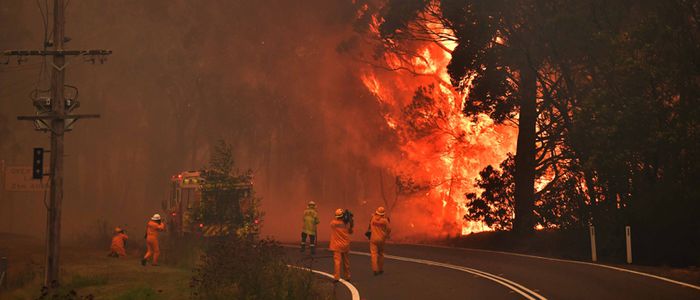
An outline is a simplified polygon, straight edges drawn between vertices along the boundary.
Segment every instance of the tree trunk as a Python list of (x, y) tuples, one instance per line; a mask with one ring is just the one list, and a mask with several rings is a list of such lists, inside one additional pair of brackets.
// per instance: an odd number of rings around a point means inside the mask
[(533, 213), (534, 199), (535, 161), (535, 146), (536, 124), (537, 113), (536, 108), (536, 75), (530, 67), (525, 67), (520, 69), (520, 82), (519, 86), (520, 96), (520, 105), (519, 128), (515, 160), (515, 172), (514, 176), (515, 186), (515, 216), (513, 228), (515, 232), (526, 233), (533, 231), (534, 225), (534, 217)]

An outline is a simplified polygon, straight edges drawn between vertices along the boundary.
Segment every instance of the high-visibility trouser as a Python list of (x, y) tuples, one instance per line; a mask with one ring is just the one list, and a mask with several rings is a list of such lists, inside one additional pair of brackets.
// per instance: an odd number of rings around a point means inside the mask
[(349, 252), (344, 252), (335, 251), (333, 256), (334, 260), (334, 279), (338, 280), (340, 278), (341, 266), (341, 262), (344, 271), (345, 277), (349, 281), (351, 278), (350, 269)]
[(372, 271), (377, 272), (383, 271), (384, 259), (384, 250), (385, 242), (369, 242), (370, 248)]
[(305, 233), (307, 232), (302, 232), (301, 235), (301, 248), (304, 249), (307, 237), (308, 235), (310, 243), (310, 248), (315, 248), (316, 235), (310, 234)]
[(159, 245), (157, 237), (149, 236), (148, 236), (146, 240), (147, 246), (147, 252), (144, 257), (144, 259), (148, 259), (152, 256), (153, 257), (152, 264), (157, 264), (158, 258), (160, 254)]
[(121, 245), (117, 245), (113, 244), (111, 247), (111, 252), (119, 256), (123, 256), (122, 257), (126, 255), (125, 248)]

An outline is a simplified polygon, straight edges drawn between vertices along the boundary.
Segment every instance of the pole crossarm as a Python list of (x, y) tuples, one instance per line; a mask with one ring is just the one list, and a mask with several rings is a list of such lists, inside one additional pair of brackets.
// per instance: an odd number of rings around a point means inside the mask
[(85, 114), (67, 115), (61, 116), (63, 117), (53, 114), (46, 114), (48, 115), (36, 116), (18, 116), (17, 119), (20, 120), (28, 120), (32, 121), (41, 120), (56, 120), (77, 119), (100, 118), (100, 114)]
[(94, 55), (99, 56), (103, 56), (112, 54), (112, 50), (96, 49), (89, 50), (12, 50), (4, 51), (2, 55), (9, 56), (74, 56), (79, 55), (92, 56)]

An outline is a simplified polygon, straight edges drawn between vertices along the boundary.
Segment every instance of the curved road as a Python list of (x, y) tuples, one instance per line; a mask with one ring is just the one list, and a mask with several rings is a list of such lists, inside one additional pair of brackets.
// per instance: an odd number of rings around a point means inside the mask
[[(686, 286), (658, 279), (595, 265), (486, 251), (455, 248), (444, 248), (416, 245), (405, 245), (389, 244), (386, 249), (385, 274), (374, 277), (371, 270), (367, 243), (353, 242), (351, 257), (352, 284), (358, 289), (361, 299), (560, 299), (700, 299), (700, 287), (691, 285)], [(321, 247), (313, 258), (299, 253), (298, 248), (291, 247), (286, 250), (291, 263), (333, 274), (332, 254)], [(336, 290), (339, 299), (350, 299), (350, 292)]]

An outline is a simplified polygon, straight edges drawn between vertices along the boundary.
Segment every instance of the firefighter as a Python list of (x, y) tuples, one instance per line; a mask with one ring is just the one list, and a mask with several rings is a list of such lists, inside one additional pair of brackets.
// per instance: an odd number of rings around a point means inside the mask
[(153, 267), (158, 265), (157, 261), (160, 254), (159, 244), (158, 240), (158, 236), (159, 232), (165, 230), (165, 223), (163, 223), (159, 214), (154, 214), (150, 221), (147, 224), (146, 233), (145, 237), (147, 246), (147, 251), (141, 262), (142, 265), (145, 266), (147, 261), (152, 255), (153, 258), (152, 263)]
[(384, 248), (386, 239), (388, 238), (391, 231), (388, 220), (385, 216), (385, 207), (378, 207), (372, 217), (370, 224), (370, 244), (371, 264), (374, 275), (383, 274), (384, 254)]
[(347, 211), (339, 208), (335, 212), (335, 218), (330, 222), (331, 232), (329, 249), (333, 251), (334, 265), (334, 278), (336, 283), (340, 280), (341, 264), (344, 271), (345, 277), (348, 282), (351, 278), (349, 259), (350, 234), (353, 234), (352, 222), (345, 221), (352, 215)]
[(303, 221), (304, 223), (301, 235), (301, 252), (305, 251), (306, 240), (308, 235), (310, 244), (309, 243), (310, 254), (313, 255), (315, 254), (315, 245), (317, 233), (317, 225), (319, 222), (318, 215), (316, 209), (316, 203), (310, 200), (304, 212), (303, 217)]
[(126, 244), (128, 237), (123, 229), (117, 226), (114, 231), (114, 235), (112, 239), (109, 256), (117, 258), (120, 257), (124, 257), (126, 254), (125, 250)]

